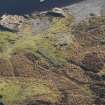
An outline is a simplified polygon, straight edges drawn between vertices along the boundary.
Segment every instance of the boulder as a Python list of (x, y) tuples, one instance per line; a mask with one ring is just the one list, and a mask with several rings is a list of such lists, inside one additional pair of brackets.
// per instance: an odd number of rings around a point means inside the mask
[(22, 25), (24, 21), (24, 17), (23, 16), (13, 15), (3, 15), (1, 18), (0, 22), (0, 26), (5, 29), (13, 31), (18, 31)]
[(52, 10), (47, 12), (46, 14), (49, 15), (59, 17), (66, 17), (66, 13), (63, 9), (59, 8), (53, 8)]

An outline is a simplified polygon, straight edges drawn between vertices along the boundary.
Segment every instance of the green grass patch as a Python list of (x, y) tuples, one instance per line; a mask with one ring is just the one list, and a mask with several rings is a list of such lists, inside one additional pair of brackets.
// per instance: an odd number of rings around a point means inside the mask
[[(43, 32), (36, 35), (32, 35), (32, 33), (30, 29), (30, 27), (28, 24), (26, 28), (24, 27), (25, 28), (22, 33), (24, 34), (24, 35), (20, 37), (17, 37), (19, 36), (15, 34), (17, 33), (7, 32), (0, 32), (0, 56), (2, 57), (4, 56), (6, 58), (10, 57), (11, 55), (12, 54), (17, 51), (22, 50), (29, 50), (29, 51), (34, 53), (32, 54), (37, 54), (37, 50), (38, 52), (40, 49), (41, 53), (43, 50), (44, 55), (47, 55), (45, 56), (47, 57), (43, 56), (48, 59), (54, 64), (61, 64), (59, 63), (63, 64), (66, 63), (65, 57), (63, 55), (62, 51), (61, 51), (54, 46), (53, 43), (55, 43), (54, 40), (50, 40), (53, 39), (55, 33), (58, 34), (56, 33), (68, 32), (69, 30), (69, 25), (71, 24), (72, 20), (72, 18), (54, 18), (52, 23), (48, 30), (47, 31), (43, 33)], [(46, 36), (49, 36), (49, 38), (44, 37)], [(27, 33), (26, 36), (25, 33), (26, 33)], [(28, 33), (27, 32), (28, 29)]]
[(15, 43), (17, 39), (17, 37), (15, 33), (9, 32), (0, 32), (0, 56), (6, 55), (11, 49), (11, 48)]
[(25, 78), (21, 78), (19, 79), (0, 79), (0, 95), (4, 96), (3, 97), (4, 103), (10, 105), (16, 104), (17, 103), (21, 103), (28, 99), (28, 98), (30, 99), (36, 96), (44, 96), (44, 97), (47, 101), (56, 102), (59, 96), (59, 94), (56, 89), (53, 85), (51, 87), (50, 84), (48, 81), (38, 80)]

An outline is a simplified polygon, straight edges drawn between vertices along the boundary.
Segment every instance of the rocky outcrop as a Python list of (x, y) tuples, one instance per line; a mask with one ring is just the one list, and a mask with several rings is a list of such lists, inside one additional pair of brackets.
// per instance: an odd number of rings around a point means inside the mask
[(48, 29), (51, 23), (50, 19), (48, 17), (44, 17), (42, 18), (37, 18), (32, 20), (32, 30), (33, 34), (41, 33), (42, 32)]
[(59, 8), (53, 8), (52, 10), (47, 12), (46, 15), (58, 17), (66, 17), (67, 14), (66, 13), (63, 9)]
[(101, 16), (105, 16), (105, 5), (103, 5), (101, 11)]
[(22, 25), (24, 21), (24, 17), (23, 16), (13, 15), (3, 15), (0, 20), (0, 26), (6, 29), (13, 31), (18, 31)]

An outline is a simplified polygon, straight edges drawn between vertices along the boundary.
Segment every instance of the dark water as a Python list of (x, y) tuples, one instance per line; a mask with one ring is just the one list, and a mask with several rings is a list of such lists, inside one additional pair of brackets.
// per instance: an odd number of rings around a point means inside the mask
[(50, 9), (54, 7), (61, 7), (69, 5), (79, 1), (81, 0), (46, 0), (45, 2), (41, 3), (40, 4), (40, 0), (0, 0), (0, 14), (8, 13), (9, 14), (27, 14), (31, 13), (35, 11), (41, 11)]

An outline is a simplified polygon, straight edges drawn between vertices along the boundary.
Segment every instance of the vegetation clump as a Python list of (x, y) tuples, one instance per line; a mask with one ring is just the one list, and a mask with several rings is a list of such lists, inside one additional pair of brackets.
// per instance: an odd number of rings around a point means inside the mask
[(54, 102), (58, 101), (55, 99), (60, 99), (56, 97), (59, 97), (59, 94), (56, 89), (55, 87), (55, 90), (53, 86), (51, 90), (50, 86), (52, 85), (49, 86), (49, 84), (48, 86), (49, 82), (41, 80), (36, 80), (33, 78), (25, 78), (21, 79), (23, 78), (18, 79), (8, 78), (8, 80), (6, 79), (1, 78), (0, 81), (0, 93), (3, 97), (4, 101), (4, 104), (9, 104), (7, 105), (16, 104), (22, 103), (29, 98), (35, 97), (35, 96), (39, 95), (39, 96), (43, 95), (44, 97), (42, 98), (46, 100), (47, 101)]

